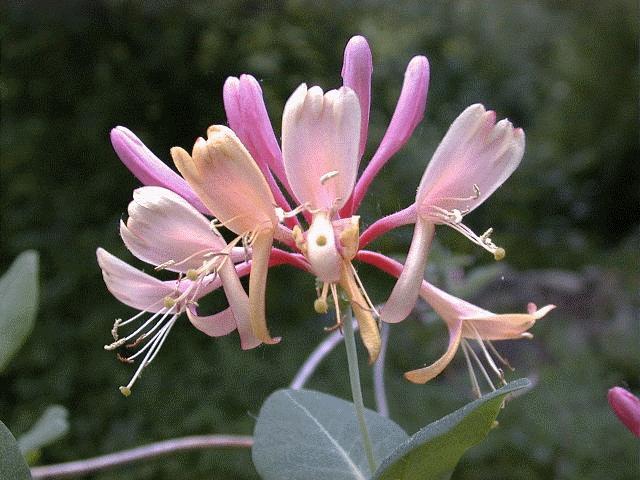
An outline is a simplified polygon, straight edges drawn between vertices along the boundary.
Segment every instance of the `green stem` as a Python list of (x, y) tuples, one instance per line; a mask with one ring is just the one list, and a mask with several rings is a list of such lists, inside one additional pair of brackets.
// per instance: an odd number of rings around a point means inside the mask
[(376, 465), (372, 445), (366, 424), (364, 414), (364, 407), (360, 379), (356, 346), (352, 321), (351, 308), (347, 308), (344, 313), (343, 322), (343, 326), (347, 355), (349, 375), (354, 406), (362, 437), (364, 448), (369, 466), (372, 474), (376, 471)]

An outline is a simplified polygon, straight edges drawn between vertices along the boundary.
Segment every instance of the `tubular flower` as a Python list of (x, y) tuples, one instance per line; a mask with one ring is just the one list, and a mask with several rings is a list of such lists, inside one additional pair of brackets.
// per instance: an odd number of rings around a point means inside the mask
[(417, 215), (414, 233), (404, 269), (385, 306), (381, 316), (384, 321), (392, 323), (401, 321), (409, 314), (417, 299), (426, 264), (428, 251), (435, 231), (435, 225), (442, 224), (454, 228), (475, 243), (493, 254), (497, 261), (505, 257), (505, 250), (495, 245), (490, 237), (493, 230), (489, 229), (479, 236), (462, 223), (463, 217), (484, 202), (513, 172), (519, 164), (524, 153), (525, 139), (523, 130), (514, 128), (508, 120), (495, 121), (495, 112), (486, 110), (481, 104), (475, 104), (463, 111), (453, 123), (435, 152), (422, 178), (417, 191), (415, 206)]
[[(527, 338), (533, 338), (528, 331), (537, 321), (554, 309), (556, 305), (548, 305), (539, 309), (532, 302), (527, 305), (527, 313), (505, 314), (495, 314), (449, 294), (423, 280), (420, 284), (419, 294), (445, 322), (449, 332), (449, 341), (447, 351), (431, 365), (404, 373), (405, 378), (414, 383), (423, 384), (440, 374), (452, 360), (458, 349), (462, 347), (467, 364), (474, 392), (479, 397), (481, 393), (473, 365), (476, 364), (491, 389), (496, 389), (481, 359), (482, 356), (491, 371), (506, 385), (503, 372), (497, 363), (512, 369), (508, 362), (499, 353), (491, 341)], [(396, 277), (400, 276), (403, 269), (402, 264), (380, 254), (363, 250), (358, 254), (358, 259), (376, 266), (387, 273)], [(475, 342), (480, 352), (480, 357), (471, 345)]]
[[(118, 155), (141, 182), (155, 186), (137, 189), (129, 209), (129, 219), (120, 226), (124, 242), (134, 255), (158, 268), (178, 273), (175, 281), (161, 282), (98, 250), (98, 259), (108, 287), (120, 301), (143, 312), (125, 322), (115, 321), (113, 350), (131, 342), (146, 354), (126, 393), (143, 367), (152, 361), (179, 315), (184, 312), (197, 328), (215, 337), (238, 329), (243, 349), (280, 341), (270, 335), (266, 320), (265, 305), (268, 267), (285, 263), (308, 272), (317, 278), (315, 312), (325, 313), (332, 307), (336, 309), (336, 325), (327, 329), (340, 328), (340, 292), (349, 300), (372, 363), (380, 351), (379, 314), (367, 294), (352, 261), (361, 260), (388, 271), (390, 259), (361, 249), (382, 234), (401, 225), (416, 223), (416, 231), (405, 270), (394, 273), (415, 295), (412, 305), (403, 305), (399, 315), (384, 315), (397, 306), (384, 308), (382, 319), (396, 322), (405, 317), (422, 291), (421, 283), (427, 249), (435, 224), (446, 223), (466, 233), (458, 218), (475, 207), (507, 177), (497, 164), (506, 163), (515, 169), (515, 157), (502, 161), (515, 137), (524, 138), (503, 122), (493, 125), (481, 106), (470, 107), (451, 127), (425, 174), (414, 205), (374, 222), (361, 236), (357, 211), (371, 181), (388, 160), (406, 143), (424, 115), (429, 75), (428, 59), (420, 55), (409, 62), (397, 106), (380, 145), (358, 179), (359, 166), (367, 143), (372, 67), (371, 52), (364, 37), (352, 37), (345, 50), (342, 87), (325, 92), (319, 87), (299, 86), (286, 103), (282, 117), (282, 147), (278, 144), (263, 100), (259, 83), (249, 75), (229, 78), (224, 84), (223, 98), (230, 128), (216, 124), (208, 129), (206, 139), (198, 138), (190, 153), (177, 146), (170, 151), (181, 177), (159, 160), (129, 131), (119, 126), (112, 131), (112, 141)], [(454, 337), (475, 334), (489, 340), (508, 333), (495, 326), (513, 322), (513, 330), (532, 325), (529, 317), (521, 323), (477, 309), (475, 317), (455, 319), (442, 305), (447, 294), (436, 289), (422, 296), (441, 313)], [(222, 285), (230, 304), (228, 309), (211, 316), (198, 316), (198, 299)], [(146, 311), (153, 315), (133, 333), (121, 339), (117, 329), (141, 318)], [(217, 231), (224, 227), (236, 236), (227, 244)], [(249, 274), (248, 296), (238, 279)], [(487, 234), (476, 239), (488, 247)], [(397, 285), (390, 302), (398, 302)], [(460, 119), (479, 116), (475, 121)]]

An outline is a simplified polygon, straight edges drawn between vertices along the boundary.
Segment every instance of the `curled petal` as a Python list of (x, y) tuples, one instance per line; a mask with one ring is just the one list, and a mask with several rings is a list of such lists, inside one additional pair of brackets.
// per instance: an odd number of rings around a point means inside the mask
[(449, 341), (447, 350), (439, 359), (429, 366), (407, 372), (403, 376), (412, 383), (423, 384), (434, 378), (444, 370), (453, 359), (459, 347), (462, 336), (462, 322), (459, 321), (451, 323), (447, 323), (449, 334)]
[(236, 329), (236, 322), (231, 308), (229, 307), (218, 313), (207, 316), (198, 316), (195, 307), (192, 305), (187, 308), (186, 312), (189, 319), (193, 326), (204, 333), (212, 337), (217, 337), (224, 336), (232, 332)]
[(178, 169), (212, 213), (229, 229), (240, 235), (261, 228), (269, 227), (274, 228), (278, 223), (275, 213), (273, 196), (261, 172), (248, 152), (232, 130), (226, 127), (217, 125), (208, 128), (208, 140), (200, 138), (195, 143), (192, 156), (179, 147), (173, 147), (171, 153)]
[(388, 128), (376, 152), (360, 178), (355, 188), (349, 215), (353, 212), (357, 211), (358, 207), (375, 176), (391, 157), (404, 146), (423, 117), (425, 112), (429, 78), (429, 63), (425, 56), (417, 56), (412, 59), (407, 68), (402, 89), (395, 110)]
[(243, 350), (251, 349), (257, 347), (261, 342), (253, 334), (251, 326), (250, 317), (249, 299), (239, 279), (238, 273), (232, 264), (227, 261), (222, 264), (219, 270), (219, 274), (222, 282), (223, 288), (233, 314), (240, 338), (241, 346)]
[(370, 309), (366, 308), (367, 302), (357, 285), (347, 263), (343, 262), (341, 270), (340, 286), (343, 288), (351, 304), (355, 317), (358, 322), (361, 339), (367, 350), (369, 355), (369, 363), (373, 364), (378, 357), (381, 347), (381, 339), (379, 329), (376, 321), (371, 313)]
[(343, 79), (343, 85), (352, 89), (356, 94), (359, 100), (361, 115), (360, 141), (359, 148), (359, 158), (361, 158), (366, 147), (368, 128), (371, 96), (372, 55), (368, 44), (365, 38), (361, 36), (354, 36), (348, 42), (344, 52), (344, 59), (341, 75)]
[(505, 119), (495, 123), (495, 112), (486, 110), (482, 105), (476, 104), (467, 108), (453, 123), (435, 152), (423, 176), (417, 192), (416, 201), (419, 215), (426, 216), (432, 215), (434, 206), (450, 211), (457, 210), (467, 213), (474, 209), (489, 197), (511, 174), (519, 164), (524, 152), (525, 142), (524, 131), (513, 127), (511, 123)]
[(129, 217), (126, 224), (121, 221), (120, 232), (126, 246), (138, 258), (153, 265), (161, 265), (171, 260), (175, 261), (175, 265), (167, 265), (167, 270), (182, 272), (200, 267), (206, 255), (220, 252), (226, 245), (225, 241), (212, 231), (209, 221), (184, 199), (173, 192), (161, 187), (143, 187), (134, 190), (133, 199), (128, 208)]
[(308, 203), (311, 209), (323, 209), (328, 210), (340, 208), (351, 195), (357, 174), (360, 131), (360, 107), (358, 98), (354, 91), (346, 87), (324, 93), (318, 86), (308, 89), (304, 83), (293, 94), (287, 102), (283, 113), (282, 144), (285, 171), (296, 198), (302, 203)]
[(435, 229), (433, 224), (418, 218), (415, 225), (414, 234), (405, 264), (388, 300), (381, 311), (381, 320), (390, 323), (396, 323), (405, 319), (414, 307), (419, 295), (420, 287), (423, 282), (428, 252), (434, 235)]
[(187, 182), (172, 170), (146, 147), (138, 137), (125, 127), (119, 126), (111, 130), (111, 141), (114, 149), (123, 163), (144, 185), (164, 187), (177, 193), (202, 213), (209, 214), (207, 209)]
[(252, 245), (252, 264), (249, 285), (249, 306), (250, 310), (249, 315), (253, 334), (261, 341), (268, 344), (274, 344), (280, 341), (280, 337), (272, 338), (269, 333), (266, 325), (265, 308), (265, 300), (267, 276), (269, 265), (269, 258), (273, 240), (273, 236), (271, 230), (263, 230), (257, 234)]
[[(135, 268), (112, 255), (102, 248), (98, 248), (96, 253), (98, 262), (103, 274), (103, 278), (108, 289), (120, 302), (135, 309), (151, 312), (156, 312), (164, 308), (163, 301), (167, 296), (172, 296), (177, 292), (182, 292), (191, 286), (191, 282), (185, 279), (180, 282), (174, 281), (161, 281)], [(220, 279), (208, 282), (198, 290), (198, 295), (195, 300), (218, 288), (221, 284)]]

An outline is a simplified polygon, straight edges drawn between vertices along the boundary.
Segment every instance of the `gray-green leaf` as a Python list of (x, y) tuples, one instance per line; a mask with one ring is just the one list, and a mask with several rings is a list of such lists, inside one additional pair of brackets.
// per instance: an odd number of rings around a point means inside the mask
[[(326, 480), (365, 480), (371, 476), (362, 444), (353, 404), (330, 395), (308, 390), (279, 390), (272, 394), (263, 405), (254, 431), (253, 462), (259, 474), (266, 480)], [(394, 422), (370, 410), (366, 410), (365, 418), (373, 446), (375, 458), (379, 461), (387, 456), (401, 443), (408, 439), (407, 434)]]
[(491, 428), (499, 412), (506, 395), (529, 386), (530, 382), (526, 379), (519, 379), (503, 387), (426, 426), (401, 445), (387, 458), (383, 462), (374, 476), (374, 480), (439, 480), (448, 478), (465, 451), (483, 440)]
[(28, 467), (24, 459), (21, 454), (15, 439), (4, 423), (0, 421), (0, 479), (23, 480), (27, 480), (32, 478)]
[(64, 407), (57, 405), (50, 405), (32, 427), (18, 439), (18, 444), (21, 451), (25, 455), (49, 444), (66, 434), (69, 428), (68, 417), (68, 412)]
[(27, 338), (33, 327), (37, 311), (39, 290), (38, 285), (38, 253), (34, 251), (25, 251), (16, 258), (8, 270), (0, 279), (0, 372), (4, 369), (10, 360), (23, 344)]

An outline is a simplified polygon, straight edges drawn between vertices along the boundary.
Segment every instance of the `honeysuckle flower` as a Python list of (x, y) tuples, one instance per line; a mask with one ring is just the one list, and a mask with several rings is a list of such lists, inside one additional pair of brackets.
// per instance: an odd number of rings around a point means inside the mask
[[(425, 173), (414, 205), (376, 221), (360, 235), (360, 218), (356, 212), (374, 176), (408, 140), (424, 115), (429, 75), (428, 59), (420, 55), (409, 61), (396, 110), (378, 148), (358, 179), (359, 166), (366, 148), (371, 94), (372, 58), (365, 38), (353, 37), (346, 46), (342, 71), (343, 87), (325, 92), (319, 86), (300, 85), (286, 103), (282, 118), (282, 150), (276, 140), (258, 82), (249, 75), (228, 78), (222, 94), (230, 128), (216, 124), (208, 129), (206, 139), (198, 138), (190, 153), (177, 146), (170, 153), (182, 178), (153, 155), (132, 133), (120, 126), (112, 130), (112, 143), (123, 162), (144, 183), (155, 186), (136, 190), (127, 221), (120, 226), (124, 242), (134, 255), (159, 269), (177, 272), (177, 280), (162, 282), (99, 250), (98, 257), (108, 288), (121, 302), (143, 311), (125, 322), (115, 321), (114, 342), (105, 348), (116, 349), (130, 342), (135, 346), (145, 344), (135, 356), (146, 356), (124, 393), (128, 393), (143, 367), (153, 360), (180, 314), (185, 312), (195, 327), (214, 337), (238, 330), (243, 348), (276, 343), (280, 338), (271, 336), (267, 327), (265, 307), (268, 268), (285, 263), (313, 274), (317, 280), (317, 296), (313, 308), (321, 314), (335, 307), (337, 324), (327, 330), (341, 327), (339, 289), (349, 300), (371, 363), (376, 359), (381, 345), (376, 311), (352, 262), (360, 259), (401, 277), (381, 318), (389, 322), (403, 319), (421, 294), (442, 316), (450, 330), (450, 349), (430, 370), (420, 369), (406, 375), (409, 380), (422, 382), (437, 375), (467, 338), (482, 341), (526, 336), (526, 330), (550, 308), (523, 315), (496, 315), (460, 301), (422, 281), (426, 252), (435, 224), (449, 224), (489, 249), (493, 248), (488, 234), (478, 237), (461, 224), (461, 217), (481, 203), (511, 172), (519, 160), (511, 144), (524, 137), (503, 121), (494, 126), (494, 117), (480, 106), (469, 107), (452, 126)], [(366, 245), (393, 228), (416, 222), (416, 230), (405, 269), (384, 256), (363, 250)], [(229, 308), (215, 315), (198, 315), (198, 299), (222, 286), (229, 301)], [(146, 311), (153, 315), (136, 330), (120, 340), (117, 329), (141, 318)], [(217, 231), (226, 228), (236, 236), (227, 244)], [(249, 293), (245, 292), (238, 278), (249, 274)], [(404, 295), (408, 305), (396, 305)], [(285, 249), (274, 248), (274, 240)]]
[(620, 387), (614, 387), (609, 390), (607, 395), (610, 406), (619, 419), (636, 437), (640, 438), (640, 399), (627, 390)]
[(498, 261), (506, 255), (504, 249), (495, 245), (490, 237), (492, 228), (479, 236), (462, 223), (463, 217), (481, 204), (512, 174), (519, 164), (524, 153), (525, 139), (523, 130), (515, 127), (506, 119), (496, 122), (495, 112), (486, 110), (481, 104), (475, 104), (464, 110), (452, 124), (432, 157), (418, 187), (415, 204), (416, 218), (414, 234), (404, 268), (382, 312), (382, 320), (392, 323), (399, 322), (408, 316), (417, 299), (426, 264), (428, 251), (435, 231), (435, 225), (440, 224), (450, 226), (464, 235), (476, 244), (492, 253)]
[[(491, 389), (496, 389), (481, 359), (472, 347), (470, 342), (475, 342), (478, 346), (482, 356), (491, 371), (505, 384), (503, 370), (497, 366), (497, 361), (511, 369), (507, 361), (499, 354), (491, 341), (532, 338), (528, 330), (540, 319), (556, 307), (553, 305), (548, 305), (539, 309), (532, 302), (527, 305), (527, 313), (495, 314), (449, 294), (422, 280), (419, 286), (419, 294), (445, 322), (449, 332), (449, 342), (446, 352), (431, 365), (416, 369), (405, 373), (405, 378), (414, 383), (425, 383), (439, 375), (453, 359), (458, 349), (462, 346), (475, 394), (480, 397), (481, 393), (472, 361), (477, 365)], [(403, 265), (383, 255), (367, 251), (363, 251), (358, 254), (358, 259), (371, 264), (396, 277), (402, 276)]]

